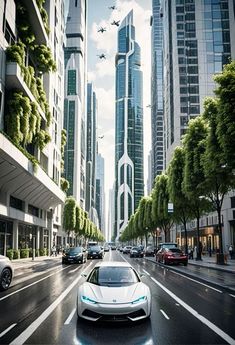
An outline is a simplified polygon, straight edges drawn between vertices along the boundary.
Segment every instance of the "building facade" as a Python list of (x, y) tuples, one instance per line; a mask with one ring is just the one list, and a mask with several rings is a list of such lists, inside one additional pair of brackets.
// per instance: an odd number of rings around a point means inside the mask
[[(181, 139), (188, 126), (188, 121), (203, 113), (203, 104), (205, 96), (214, 96), (213, 91), (215, 87), (213, 75), (222, 71), (223, 65), (227, 64), (230, 60), (235, 58), (235, 9), (233, 0), (162, 0), (163, 44), (164, 90), (164, 124), (166, 164), (167, 169), (175, 148), (181, 144)], [(235, 244), (235, 217), (234, 191), (225, 196), (222, 210), (223, 236), (223, 248), (225, 252), (230, 243)], [(211, 248), (216, 251), (219, 246), (218, 223), (217, 213), (211, 213), (202, 217), (200, 221), (200, 238), (205, 249)], [(197, 244), (196, 233), (196, 224), (194, 220), (188, 224), (188, 241), (190, 246)], [(179, 226), (172, 235), (174, 240), (177, 240), (179, 244), (185, 245), (183, 233)]]
[(98, 214), (99, 220), (100, 229), (105, 237), (106, 232), (105, 223), (105, 195), (104, 174), (104, 158), (98, 152), (97, 156), (96, 173), (96, 209)]
[[(44, 10), (39, 7), (35, 1), (28, 0), (12, 1), (0, 1), (0, 147), (0, 254), (6, 254), (8, 249), (19, 250), (28, 250), (31, 255), (33, 249), (37, 255), (48, 253), (61, 227), (61, 206), (64, 202), (65, 195), (60, 188), (61, 142), (63, 103), (63, 53), (62, 49), (64, 32), (64, 4), (62, 0), (53, 1), (45, 1)], [(48, 22), (42, 14), (45, 9), (48, 15)], [(42, 58), (48, 59), (46, 63)]]
[(64, 51), (65, 67), (65, 87), (64, 110), (64, 127), (67, 132), (67, 143), (65, 149), (64, 177), (69, 181), (70, 186), (67, 194), (73, 196), (81, 207), (85, 209), (85, 183), (86, 161), (86, 47), (87, 5), (86, 0), (70, 0), (69, 5), (69, 9), (66, 24), (66, 42)]
[(151, 25), (152, 29), (151, 34), (151, 52), (152, 50), (151, 59), (151, 118), (152, 140), (152, 148), (151, 152), (152, 158), (152, 162), (151, 179), (153, 185), (156, 176), (161, 174), (164, 169), (164, 132), (163, 109), (163, 48), (162, 15), (161, 0), (152, 0), (152, 10)]
[(141, 65), (140, 48), (138, 44), (135, 40), (135, 28), (133, 24), (133, 10), (123, 20), (118, 30), (118, 51), (116, 55), (116, 108), (115, 131), (115, 212), (115, 235), (117, 239), (125, 228), (131, 215), (137, 207), (140, 199), (144, 194), (143, 157), (143, 106), (142, 102), (143, 88)]

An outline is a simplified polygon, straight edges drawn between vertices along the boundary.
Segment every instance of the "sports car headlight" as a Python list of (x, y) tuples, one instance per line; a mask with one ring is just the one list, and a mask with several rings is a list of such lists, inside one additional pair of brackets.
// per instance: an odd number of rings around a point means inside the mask
[(145, 296), (143, 296), (131, 302), (133, 304), (141, 303), (141, 302), (145, 301), (147, 297)]
[(97, 302), (85, 296), (81, 296), (81, 301), (87, 303), (93, 304), (97, 304)]

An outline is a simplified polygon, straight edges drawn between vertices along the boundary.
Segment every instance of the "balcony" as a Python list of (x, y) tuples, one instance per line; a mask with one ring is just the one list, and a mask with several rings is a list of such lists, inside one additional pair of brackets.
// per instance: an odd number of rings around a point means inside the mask
[(15, 62), (8, 62), (6, 66), (6, 88), (9, 89), (14, 89), (21, 90), (24, 94), (25, 96), (29, 97), (30, 100), (34, 102), (38, 105), (38, 111), (41, 116), (44, 120), (45, 122), (47, 121), (44, 113), (41, 108), (39, 104), (26, 84), (21, 74), (21, 70), (19, 65)]
[(35, 43), (38, 44), (43, 44), (48, 45), (48, 38), (40, 12), (37, 5), (36, 0), (30, 0), (32, 1), (26, 0), (22, 0), (22, 1), (28, 12), (29, 16), (29, 21), (34, 29), (35, 35)]
[(65, 200), (65, 195), (62, 191), (50, 177), (38, 166), (35, 172), (34, 170), (32, 162), (7, 139), (4, 135), (0, 133), (0, 190), (10, 194), (15, 197), (25, 201), (30, 204), (42, 209), (47, 209), (56, 207), (59, 204), (63, 204)]

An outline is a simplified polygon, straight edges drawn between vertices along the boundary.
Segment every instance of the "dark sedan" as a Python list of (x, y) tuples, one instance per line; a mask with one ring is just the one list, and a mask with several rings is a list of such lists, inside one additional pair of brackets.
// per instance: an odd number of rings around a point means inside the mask
[(130, 251), (130, 258), (135, 257), (143, 257), (144, 255), (143, 249), (140, 247), (132, 247)]
[(162, 248), (157, 252), (156, 256), (156, 260), (157, 262), (161, 262), (164, 264), (179, 264), (181, 263), (185, 265), (183, 266), (187, 266), (188, 262), (188, 256), (184, 253), (178, 248)]
[(68, 249), (63, 253), (62, 260), (62, 264), (69, 263), (83, 263), (87, 261), (87, 254), (88, 256), (87, 250), (82, 247), (73, 247)]
[(149, 246), (148, 245), (145, 251), (145, 256), (154, 256), (155, 253), (154, 248), (155, 247)]
[(88, 259), (98, 258), (99, 259), (103, 259), (104, 255), (104, 251), (101, 247), (97, 245), (98, 246), (90, 246), (88, 249)]

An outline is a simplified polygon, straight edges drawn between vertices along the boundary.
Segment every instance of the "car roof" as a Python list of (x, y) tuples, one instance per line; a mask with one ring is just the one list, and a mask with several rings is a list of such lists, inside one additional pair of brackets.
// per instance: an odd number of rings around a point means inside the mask
[(114, 261), (110, 261), (108, 262), (101, 262), (96, 264), (95, 267), (133, 267), (127, 262)]

